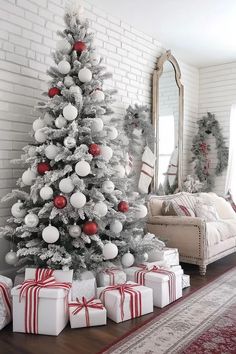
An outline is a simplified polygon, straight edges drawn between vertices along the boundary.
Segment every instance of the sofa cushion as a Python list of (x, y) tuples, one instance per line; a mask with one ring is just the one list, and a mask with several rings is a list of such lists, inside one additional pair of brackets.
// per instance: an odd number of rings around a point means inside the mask
[(234, 219), (226, 219), (224, 220), (220, 220), (212, 222), (206, 222), (206, 239), (208, 246), (211, 246), (219, 243), (228, 239), (232, 237), (236, 237), (236, 220)]
[(162, 207), (161, 211), (163, 216), (189, 216), (194, 217), (195, 215), (194, 211), (191, 209), (185, 206), (178, 203), (178, 199), (177, 201), (173, 200), (174, 201), (165, 201), (162, 203)]
[(215, 193), (199, 193), (200, 198), (207, 203), (210, 203), (214, 205), (218, 214), (220, 219), (236, 219), (236, 214), (229, 203), (222, 197), (217, 196)]
[(196, 216), (201, 218), (206, 221), (217, 221), (219, 220), (219, 216), (214, 205), (203, 203), (201, 199), (197, 199), (197, 202), (195, 206), (195, 210)]

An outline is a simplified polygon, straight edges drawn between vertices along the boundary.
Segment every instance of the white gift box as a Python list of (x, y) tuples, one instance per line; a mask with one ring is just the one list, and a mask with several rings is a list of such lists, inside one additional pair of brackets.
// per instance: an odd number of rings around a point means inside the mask
[(12, 281), (11, 279), (4, 276), (0, 275), (0, 284), (1, 282), (0, 291), (0, 330), (10, 323), (12, 318), (11, 313), (11, 305), (12, 307), (11, 300), (11, 296), (10, 294), (12, 286)]
[[(37, 334), (53, 335), (56, 336), (64, 329), (68, 322), (68, 291), (60, 288), (41, 288), (39, 292), (38, 305), (38, 322), (37, 320), (38, 329)], [(26, 332), (25, 325), (25, 314), (26, 296), (24, 295), (20, 301), (19, 297), (20, 291), (20, 286), (16, 286), (11, 291), (13, 302), (13, 332)], [(55, 270), (53, 274), (57, 282), (63, 282), (72, 283), (73, 271), (69, 271)], [(36, 268), (27, 268), (25, 272), (25, 280), (35, 279)]]
[(72, 290), (71, 292), (72, 296), (72, 300), (74, 300), (77, 298), (82, 299), (82, 297), (84, 297), (88, 299), (94, 298), (96, 295), (96, 289), (97, 289), (95, 276), (94, 275), (91, 271), (86, 271), (82, 273), (81, 272), (80, 279), (74, 280), (72, 283)]
[[(137, 311), (132, 317), (131, 307), (130, 309), (131, 300), (131, 296), (128, 292), (124, 294), (124, 299), (123, 308), (121, 305), (121, 295), (119, 290), (109, 290), (110, 287), (101, 287), (97, 289), (98, 296), (101, 300), (106, 308), (107, 312), (107, 316), (112, 320), (117, 323), (125, 321), (135, 317), (137, 317), (153, 312), (153, 293), (152, 289), (144, 286), (135, 284), (136, 283), (128, 281), (126, 284), (130, 284), (137, 285), (133, 289), (140, 294), (141, 302), (138, 301)], [(109, 289), (103, 294), (102, 296), (102, 292), (106, 289)], [(122, 308), (123, 310), (123, 319), (122, 316)]]
[(182, 287), (183, 289), (189, 287), (190, 285), (190, 275), (184, 274), (183, 273), (182, 280)]
[[(156, 307), (162, 308), (174, 301), (182, 297), (182, 279), (183, 271), (180, 265), (175, 267), (167, 268), (165, 269), (173, 273), (174, 273), (173, 286), (168, 275), (155, 272), (147, 272), (144, 276), (145, 282), (144, 280), (144, 285), (153, 289), (153, 302)], [(139, 267), (130, 267), (123, 270), (126, 272), (128, 280), (137, 282), (136, 272), (143, 269)], [(150, 270), (152, 267), (149, 267)]]
[(164, 250), (158, 250), (158, 249), (151, 251), (153, 252), (148, 253), (148, 258), (149, 262), (160, 261), (164, 261), (166, 262), (168, 266), (177, 265), (179, 265), (179, 253), (177, 248), (168, 248), (166, 247), (162, 249)]
[(116, 268), (109, 268), (102, 271), (97, 274), (97, 282), (99, 287), (103, 287), (118, 284), (122, 284), (126, 282), (126, 278), (127, 278), (126, 274), (123, 270)]
[[(88, 316), (89, 320), (86, 321), (86, 310), (84, 307), (77, 313), (73, 314), (73, 313), (78, 305), (78, 303), (76, 302), (71, 302), (69, 308), (69, 315), (71, 328), (79, 328), (91, 326), (97, 326), (106, 325), (107, 321), (107, 312), (105, 307), (101, 308), (93, 308), (88, 306), (87, 310), (88, 312)], [(99, 299), (95, 299), (91, 302), (94, 304), (94, 303), (98, 304), (102, 304), (102, 303)]]

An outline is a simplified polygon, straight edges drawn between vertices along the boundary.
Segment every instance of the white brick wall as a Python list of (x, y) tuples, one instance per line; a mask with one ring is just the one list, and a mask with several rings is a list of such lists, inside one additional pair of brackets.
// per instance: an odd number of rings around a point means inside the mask
[[(34, 108), (43, 90), (47, 89), (47, 79), (46, 70), (52, 62), (50, 54), (55, 48), (57, 36), (55, 31), (63, 29), (64, 0), (0, 0), (0, 24), (1, 28), (0, 37), (0, 78), (1, 82), (0, 91), (0, 136), (1, 140), (0, 147), (0, 198), (15, 186), (15, 180), (21, 173), (20, 169), (10, 165), (10, 159), (20, 156), (20, 150), (30, 139), (28, 135), (32, 122), (37, 115)], [(86, 14), (91, 21), (91, 27), (96, 31), (96, 42), (100, 52), (104, 57), (108, 68), (113, 74), (113, 80), (109, 80), (106, 87), (113, 87), (119, 90), (115, 107), (117, 113), (122, 117), (126, 107), (137, 102), (141, 104), (151, 104), (151, 78), (157, 57), (164, 50), (158, 41), (145, 34), (140, 32), (118, 19), (114, 18), (84, 1)], [(185, 115), (186, 119), (185, 126), (186, 131), (185, 138), (185, 152), (189, 151), (188, 146), (194, 127), (193, 121), (196, 120), (198, 93), (198, 71), (189, 65), (181, 63), (182, 76), (185, 87)], [(4, 225), (9, 212), (9, 205), (3, 204), (0, 208), (0, 225)], [(0, 254), (4, 255), (8, 246), (1, 239)], [(7, 266), (0, 260), (0, 269)], [(188, 162), (187, 157), (184, 162)]]

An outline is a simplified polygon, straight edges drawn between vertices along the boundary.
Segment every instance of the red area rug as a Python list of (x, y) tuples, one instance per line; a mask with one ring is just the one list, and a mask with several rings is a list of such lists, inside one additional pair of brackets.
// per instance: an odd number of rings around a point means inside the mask
[(161, 315), (152, 320), (103, 352), (105, 354), (172, 354), (236, 354), (236, 269), (234, 268), (203, 288), (194, 293), (181, 302), (177, 303)]

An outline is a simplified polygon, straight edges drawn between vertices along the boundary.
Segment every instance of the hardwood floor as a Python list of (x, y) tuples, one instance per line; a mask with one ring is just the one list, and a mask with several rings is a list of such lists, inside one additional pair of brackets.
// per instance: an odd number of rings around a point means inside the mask
[[(121, 324), (117, 324), (109, 320), (107, 326), (87, 328), (83, 329), (72, 329), (68, 326), (58, 337), (45, 336), (39, 335), (28, 335), (12, 332), (12, 325), (8, 326), (0, 332), (0, 353), (3, 354), (64, 354), (95, 354), (136, 327), (141, 325), (154, 316), (162, 313), (168, 309), (168, 306), (163, 309), (154, 308), (154, 313), (132, 320), (127, 321)], [(185, 273), (191, 275), (191, 287), (184, 290), (184, 296), (186, 296), (195, 290), (207, 284), (234, 266), (236, 266), (236, 254), (233, 254), (208, 266), (207, 273), (204, 277), (200, 276), (198, 272), (198, 267), (187, 264), (182, 264)], [(183, 298), (178, 301), (184, 301)]]

